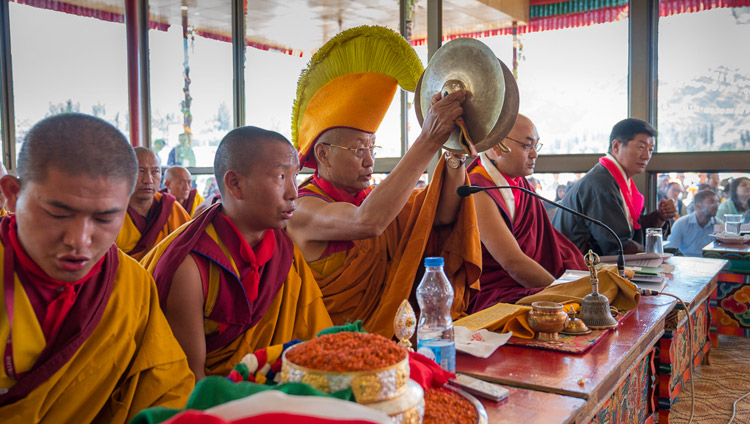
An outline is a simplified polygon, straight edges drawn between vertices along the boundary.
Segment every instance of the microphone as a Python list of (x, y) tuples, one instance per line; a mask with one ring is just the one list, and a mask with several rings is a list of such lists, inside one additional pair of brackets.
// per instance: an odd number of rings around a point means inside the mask
[(494, 189), (500, 189), (504, 188), (522, 191), (549, 204), (556, 206), (558, 208), (573, 214), (602, 227), (608, 231), (616, 239), (618, 248), (617, 261), (618, 272), (621, 277), (625, 278), (624, 252), (621, 240), (611, 228), (602, 222), (551, 200), (547, 199), (533, 191), (521, 187), (509, 186), (502, 186), (482, 187), (478, 186), (462, 185), (457, 188), (457, 194), (461, 197), (466, 197), (478, 192)]

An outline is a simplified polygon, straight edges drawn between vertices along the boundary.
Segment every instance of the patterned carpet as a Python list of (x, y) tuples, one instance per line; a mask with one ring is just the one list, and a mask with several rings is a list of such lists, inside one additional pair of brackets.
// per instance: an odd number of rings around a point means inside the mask
[[(750, 338), (719, 335), (719, 347), (711, 350), (711, 366), (704, 365), (698, 368), (694, 381), (696, 393), (693, 423), (698, 424), (727, 424), (732, 414), (732, 404), (737, 399), (750, 391)], [(691, 406), (690, 385), (688, 381), (686, 390), (681, 393), (673, 406), (670, 421), (675, 424), (684, 424), (688, 422)], [(736, 415), (732, 424), (750, 424), (750, 395), (737, 403)]]

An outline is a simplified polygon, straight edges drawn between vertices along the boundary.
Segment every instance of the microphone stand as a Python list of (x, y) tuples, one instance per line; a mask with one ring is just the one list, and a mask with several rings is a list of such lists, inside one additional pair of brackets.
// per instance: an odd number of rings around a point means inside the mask
[(625, 269), (624, 252), (621, 240), (617, 234), (608, 226), (602, 222), (558, 203), (545, 198), (535, 192), (522, 187), (508, 186), (502, 186), (482, 187), (476, 186), (464, 185), (457, 188), (457, 194), (461, 197), (466, 197), (477, 192), (484, 191), (491, 189), (500, 189), (504, 188), (522, 191), (549, 204), (566, 211), (604, 228), (614, 237), (617, 242), (618, 249), (617, 260), (617, 266), (618, 272), (621, 277), (625, 278)]

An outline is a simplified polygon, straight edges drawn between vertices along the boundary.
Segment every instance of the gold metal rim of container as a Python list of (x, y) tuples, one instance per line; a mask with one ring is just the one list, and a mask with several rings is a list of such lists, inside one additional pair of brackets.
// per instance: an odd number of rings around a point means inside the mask
[[(393, 365), (383, 368), (372, 370), (337, 372), (312, 369), (295, 364), (287, 358), (287, 354), (301, 344), (288, 348), (282, 356), (281, 382), (303, 382), (324, 392), (331, 393), (350, 387), (356, 401), (361, 404), (365, 404), (393, 399), (401, 395), (406, 391), (410, 373), (408, 354), (401, 360)], [(351, 377), (350, 381), (345, 381)]]
[(420, 423), (424, 415), (425, 409), (424, 391), (420, 385), (413, 380), (409, 380), (403, 394), (393, 399), (366, 404), (365, 405), (388, 415), (398, 423), (405, 424)]

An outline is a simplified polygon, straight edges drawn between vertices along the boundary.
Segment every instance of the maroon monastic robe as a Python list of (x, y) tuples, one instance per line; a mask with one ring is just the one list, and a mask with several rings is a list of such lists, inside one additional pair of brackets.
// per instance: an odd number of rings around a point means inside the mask
[[(516, 200), (515, 215), (512, 223), (502, 195), (497, 189), (485, 191), (495, 201), (506, 224), (514, 236), (520, 248), (525, 254), (543, 267), (557, 279), (568, 269), (586, 269), (581, 253), (570, 241), (553, 227), (541, 201), (519, 190), (513, 190)], [(480, 281), (481, 291), (473, 293), (469, 307), (470, 313), (484, 309), (499, 302), (512, 303), (528, 295), (538, 292), (542, 288), (526, 288), (514, 280), (496, 261), (483, 244), (482, 249), (483, 260)], [(492, 180), (478, 158), (468, 167), (470, 181), (472, 185), (486, 187), (497, 185)], [(518, 185), (529, 190), (534, 190), (525, 178), (518, 178)]]

